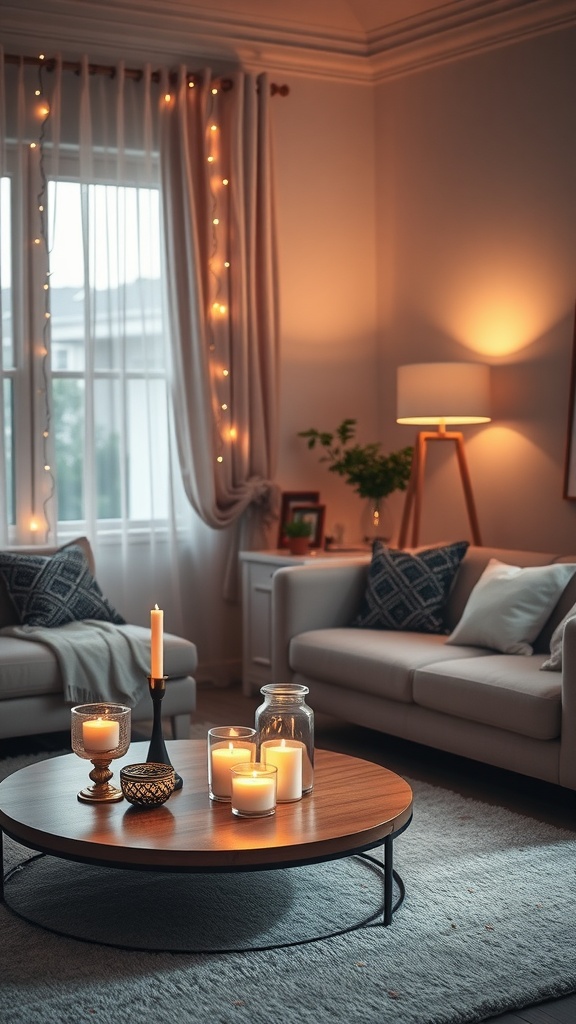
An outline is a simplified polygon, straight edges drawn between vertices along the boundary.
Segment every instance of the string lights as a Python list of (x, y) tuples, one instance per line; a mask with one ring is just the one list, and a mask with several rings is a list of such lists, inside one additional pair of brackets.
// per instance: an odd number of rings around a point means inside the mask
[(212, 296), (208, 343), (211, 362), (211, 375), (213, 390), (213, 404), (217, 441), (216, 462), (223, 465), (230, 445), (237, 441), (238, 431), (233, 422), (231, 409), (232, 383), (230, 369), (231, 343), (229, 287), (229, 276), (230, 262), (228, 249), (229, 177), (225, 169), (226, 157), (217, 116), (218, 99), (221, 91), (215, 83), (211, 88), (212, 103), (207, 120), (207, 160), (210, 171), (209, 179), (212, 202), (212, 248), (209, 265), (213, 292)]
[[(34, 92), (35, 97), (39, 100), (36, 110), (40, 123), (38, 140), (30, 142), (30, 150), (37, 154), (40, 186), (37, 196), (37, 207), (39, 230), (33, 241), (36, 248), (40, 250), (38, 258), (43, 261), (45, 278), (42, 287), (44, 301), (43, 310), (42, 340), (38, 350), (40, 358), (40, 386), (37, 391), (43, 400), (43, 408), (41, 438), (41, 460), (46, 483), (42, 486), (42, 510), (44, 525), (45, 542), (49, 538), (51, 531), (48, 509), (55, 492), (55, 476), (52, 469), (49, 452), (51, 437), (51, 408), (49, 388), (50, 325), (51, 318), (50, 301), (50, 282), (49, 253), (46, 217), (46, 207), (47, 181), (45, 167), (45, 150), (46, 128), (50, 113), (50, 107), (44, 96), (43, 72), (44, 68), (44, 55), (40, 53), (38, 67), (38, 85)], [(30, 532), (35, 535), (39, 532), (40, 524), (34, 510), (29, 523)], [(36, 481), (34, 478), (33, 487), (33, 510), (37, 508)]]

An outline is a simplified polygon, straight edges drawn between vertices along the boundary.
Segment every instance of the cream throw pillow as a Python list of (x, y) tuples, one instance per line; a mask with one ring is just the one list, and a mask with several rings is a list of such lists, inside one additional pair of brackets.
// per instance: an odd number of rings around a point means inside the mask
[(563, 564), (523, 568), (509, 565), (491, 558), (482, 575), (471, 592), (460, 621), (447, 640), (448, 644), (467, 645), (491, 648), (504, 653), (529, 655), (533, 653), (532, 643), (536, 638), (552, 612), (561, 594), (576, 570), (576, 565)]

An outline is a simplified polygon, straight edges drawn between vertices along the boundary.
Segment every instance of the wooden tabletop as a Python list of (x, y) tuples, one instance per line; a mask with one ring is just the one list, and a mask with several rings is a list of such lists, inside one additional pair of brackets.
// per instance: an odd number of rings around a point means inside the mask
[[(153, 809), (137, 809), (126, 802), (91, 804), (78, 802), (76, 793), (89, 783), (91, 764), (72, 753), (27, 766), (0, 783), (0, 825), (5, 832), (30, 847), (52, 854), (114, 866), (131, 866), (211, 871), (298, 864), (369, 848), (402, 829), (411, 820), (412, 789), (401, 777), (379, 765), (350, 756), (317, 749), (315, 753), (315, 779), (313, 792), (295, 803), (278, 804), (274, 816), (250, 819), (233, 817), (229, 803), (215, 803), (208, 798), (206, 741), (202, 740), (167, 741), (168, 756), (185, 783), (163, 806)], [(119, 785), (120, 766), (147, 760), (148, 743), (135, 742), (124, 758), (111, 763), (113, 785)]]

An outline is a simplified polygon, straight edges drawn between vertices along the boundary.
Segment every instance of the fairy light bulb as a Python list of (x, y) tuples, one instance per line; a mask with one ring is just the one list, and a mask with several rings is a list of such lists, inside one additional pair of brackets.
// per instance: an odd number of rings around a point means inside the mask
[(228, 408), (228, 404), (226, 403), (222, 403), (221, 405), (221, 409), (224, 411), (226, 411)]
[(228, 377), (229, 373), (229, 370), (225, 368), (222, 371), (223, 378), (224, 377)]
[(213, 163), (215, 159), (214, 156), (210, 155), (209, 157), (208, 155), (207, 162), (209, 163)]
[(218, 130), (218, 126), (215, 124), (211, 124), (210, 126), (210, 130), (211, 132), (215, 132)]
[(222, 455), (218, 455), (216, 460), (218, 463), (222, 463), (223, 461), (223, 457)]
[(236, 427), (231, 426), (228, 432), (228, 435), (230, 440), (236, 440), (237, 438), (237, 431)]
[(31, 518), (30, 520), (29, 527), (30, 531), (33, 533), (37, 532), (39, 528), (37, 520), (35, 518)]

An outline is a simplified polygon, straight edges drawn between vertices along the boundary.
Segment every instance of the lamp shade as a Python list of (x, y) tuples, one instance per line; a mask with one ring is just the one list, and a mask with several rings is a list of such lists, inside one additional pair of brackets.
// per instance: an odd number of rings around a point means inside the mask
[(489, 422), (489, 367), (485, 364), (452, 362), (448, 363), (425, 363), (400, 366), (397, 372), (397, 422), (404, 424), (468, 424)]

